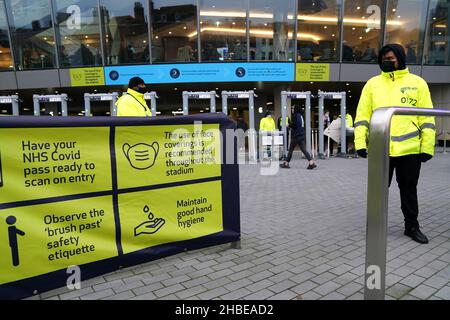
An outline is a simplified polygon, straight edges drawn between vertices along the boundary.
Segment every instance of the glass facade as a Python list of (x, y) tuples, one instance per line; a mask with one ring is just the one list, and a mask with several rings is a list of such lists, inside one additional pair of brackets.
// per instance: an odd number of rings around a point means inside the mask
[(141, 0), (100, 0), (100, 8), (104, 40), (105, 62), (106, 65), (149, 63), (148, 10), (147, 1)]
[(6, 15), (5, 10), (4, 1), (0, 1), (0, 70), (13, 70), (13, 64), (12, 60), (11, 49), (8, 33), (8, 27)]
[(249, 20), (250, 22), (250, 60), (294, 61), (294, 33), (295, 23), (294, 19), (295, 5), (293, 1), (285, 2), (276, 2), (269, 0), (250, 0)]
[(12, 40), (16, 67), (17, 70), (56, 68), (56, 61), (54, 31), (52, 23), (52, 12), (49, 0), (11, 0), (6, 2), (6, 5)]
[(262, 0), (0, 0), (0, 71), (138, 64), (238, 61), (267, 61), (377, 63), (377, 53), (381, 46), (387, 43), (400, 43), (406, 48), (407, 64), (450, 65), (450, 45), (448, 20), (450, 0)]
[(168, 62), (189, 62), (198, 61), (198, 45), (197, 22), (197, 1), (193, 0), (174, 0), (170, 1), (164, 0), (155, 0), (150, 2), (152, 23), (152, 45), (151, 54), (153, 63)]
[(450, 1), (432, 0), (430, 4), (428, 22), (428, 45), (425, 54), (425, 64), (434, 64), (441, 65), (443, 64), (450, 65), (450, 46), (449, 21), (448, 19), (450, 11)]
[(97, 0), (81, 0), (77, 1), (71, 0), (54, 0), (53, 4), (57, 22), (56, 31), (58, 42), (59, 63), (61, 67), (96, 66), (102, 65), (100, 37), (100, 27)]
[(339, 29), (338, 25), (339, 9), (338, 0), (298, 0), (298, 12), (297, 57), (297, 61), (337, 61), (338, 53), (338, 49)]
[(200, 0), (200, 16), (201, 44), (202, 52), (201, 57), (202, 61), (236, 61), (247, 60), (248, 56), (247, 40), (247, 14), (248, 2), (240, 0)]
[(343, 27), (342, 61), (349, 62), (372, 63), (377, 61), (377, 54), (380, 48), (381, 40), (381, 14), (384, 6), (382, 0), (362, 1), (364, 0), (353, 1), (345, 0)]
[(420, 0), (389, 0), (388, 2), (386, 22), (386, 36), (385, 43), (398, 43), (404, 46), (406, 50), (406, 62), (412, 64), (420, 64), (423, 50), (424, 34), (428, 1)]

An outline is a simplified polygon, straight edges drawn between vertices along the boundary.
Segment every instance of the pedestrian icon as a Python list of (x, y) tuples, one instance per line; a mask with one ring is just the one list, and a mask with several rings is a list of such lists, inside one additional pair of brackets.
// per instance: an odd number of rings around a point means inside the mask
[(19, 260), (19, 256), (18, 239), (17, 235), (24, 236), (25, 234), (26, 233), (19, 229), (15, 226), (16, 221), (16, 217), (12, 216), (8, 216), (6, 219), (6, 223), (9, 225), (8, 230), (9, 239), (9, 243), (11, 250), (12, 258), (12, 262), (13, 266), (17, 266), (20, 264)]
[(150, 212), (150, 208), (146, 205), (143, 210), (146, 214), (148, 211), (148, 218), (149, 220), (142, 223), (135, 227), (134, 231), (135, 237), (136, 237), (142, 234), (153, 234), (160, 230), (161, 228), (165, 223), (165, 219), (161, 218), (154, 218), (154, 216), (152, 212)]

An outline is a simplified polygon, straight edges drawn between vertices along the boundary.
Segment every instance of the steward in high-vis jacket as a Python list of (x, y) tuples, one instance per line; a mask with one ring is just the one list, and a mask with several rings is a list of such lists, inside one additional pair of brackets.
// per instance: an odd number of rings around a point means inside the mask
[[(352, 128), (353, 126), (353, 119), (351, 115), (352, 114), (346, 113), (345, 120), (346, 118), (346, 128)], [(341, 115), (339, 115), (338, 118), (341, 118)]]
[(147, 90), (146, 86), (143, 80), (139, 77), (132, 77), (129, 82), (127, 93), (123, 95), (116, 101), (117, 111), (117, 115), (120, 116), (148, 117), (152, 116), (151, 110), (149, 108), (144, 98), (144, 95)]
[(276, 131), (276, 127), (274, 119), (273, 120), (271, 111), (267, 111), (264, 118), (262, 118), (260, 122), (260, 126), (259, 130), (262, 131), (267, 132), (271, 132)]
[[(268, 110), (265, 115), (265, 117), (260, 120), (260, 129), (259, 127), (260, 134), (267, 134), (267, 132), (272, 132), (276, 131), (276, 125), (274, 120), (272, 117), (272, 112)], [(267, 156), (270, 158), (272, 154), (271, 146), (263, 146), (267, 153)]]
[[(421, 77), (410, 73), (405, 64), (406, 56), (403, 46), (396, 44), (388, 44), (381, 49), (377, 59), (383, 73), (370, 79), (363, 88), (357, 110), (355, 121), (355, 145), (358, 155), (365, 158), (370, 147), (368, 146), (369, 124), (372, 113), (375, 109), (382, 107), (402, 106), (407, 107), (433, 108), (428, 85)], [(393, 173), (395, 168), (401, 199), (401, 207), (405, 220), (405, 234), (420, 243), (428, 243), (427, 237), (420, 232), (418, 220), (418, 214), (417, 185), (420, 173), (421, 163), (430, 160), (434, 154), (435, 136), (435, 124), (434, 117), (422, 116), (401, 116), (392, 117), (390, 136), (390, 148), (389, 153), (390, 159), (389, 186), (392, 180)]]

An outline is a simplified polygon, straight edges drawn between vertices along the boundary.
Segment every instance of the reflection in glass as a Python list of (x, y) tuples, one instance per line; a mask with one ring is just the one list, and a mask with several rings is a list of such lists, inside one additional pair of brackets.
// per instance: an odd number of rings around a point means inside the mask
[(202, 61), (247, 60), (247, 49), (246, 14), (247, 1), (237, 0), (200, 0), (200, 21), (201, 35)]
[(369, 62), (376, 62), (379, 49), (381, 28), (381, 14), (383, 6), (383, 0), (376, 0), (366, 1), (360, 0), (354, 1), (346, 0), (344, 14), (344, 27), (342, 61)]
[(56, 28), (59, 39), (59, 62), (61, 67), (88, 66), (95, 66), (102, 65), (99, 22), (98, 8), (96, 0), (56, 0), (54, 2), (57, 24)]
[(337, 2), (340, 0), (298, 0), (298, 18), (297, 61), (337, 61), (337, 48), (339, 35), (338, 28), (338, 9)]
[(294, 43), (293, 39), (294, 29), (294, 2), (285, 0), (276, 2), (269, 0), (250, 0), (250, 12), (249, 16), (250, 22), (250, 60), (257, 60), (294, 61)]
[(56, 67), (55, 56), (55, 51), (54, 32), (52, 24), (50, 4), (49, 0), (12, 0), (6, 2), (7, 9), (11, 32), (16, 66), (18, 70), (33, 69), (52, 68)]
[(450, 10), (450, 5), (449, 1), (436, 0), (432, 0), (430, 4), (430, 14), (428, 20), (429, 25), (428, 28), (428, 47), (425, 56), (425, 64), (450, 64), (450, 55), (449, 22), (448, 18)]
[(100, 0), (100, 7), (104, 40), (105, 60), (106, 65), (145, 63), (149, 62), (148, 25), (148, 8), (147, 1), (141, 0)]
[(415, 64), (421, 62), (423, 47), (425, 22), (426, 18), (427, 1), (421, 0), (389, 0), (388, 7), (385, 44), (390, 43), (397, 43), (402, 45), (405, 47), (407, 56), (405, 62)]
[(163, 0), (155, 0), (150, 1), (152, 22), (152, 62), (182, 62), (197, 61), (198, 57), (197, 40), (197, 8), (195, 0), (175, 0), (171, 1)]
[(6, 18), (6, 14), (4, 11), (4, 5), (3, 1), (0, 1), (0, 70), (13, 70), (13, 66), (9, 39), (8, 34), (8, 27)]

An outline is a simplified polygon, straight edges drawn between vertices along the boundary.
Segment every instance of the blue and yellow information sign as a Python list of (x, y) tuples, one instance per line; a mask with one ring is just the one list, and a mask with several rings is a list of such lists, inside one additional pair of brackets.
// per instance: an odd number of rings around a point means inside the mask
[(130, 78), (137, 76), (141, 77), (145, 82), (150, 84), (169, 83), (190, 83), (213, 82), (256, 82), (260, 81), (269, 82), (289, 82), (294, 81), (295, 75), (295, 64), (289, 62), (267, 63), (203, 63), (181, 64), (136, 65), (134, 66), (113, 66), (104, 68), (106, 85), (123, 85), (128, 84)]
[(225, 165), (221, 163), (225, 128), (234, 128), (234, 123), (222, 115), (201, 115), (168, 119), (133, 119), (100, 117), (96, 119), (50, 119), (36, 118), (24, 120), (18, 116), (0, 120), (0, 253), (0, 298), (13, 299), (31, 295), (31, 288), (43, 291), (66, 285), (66, 269), (71, 266), (79, 266), (90, 277), (112, 271), (120, 266), (133, 265), (185, 250), (238, 240), (240, 235), (239, 210), (239, 190), (237, 164)]

